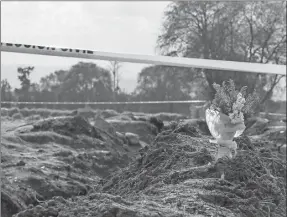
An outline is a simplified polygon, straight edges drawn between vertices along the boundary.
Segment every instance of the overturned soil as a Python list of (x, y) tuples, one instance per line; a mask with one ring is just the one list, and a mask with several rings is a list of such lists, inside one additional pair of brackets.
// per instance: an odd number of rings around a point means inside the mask
[[(249, 133), (235, 139), (238, 145), (238, 153), (235, 158), (218, 160), (215, 164), (214, 158), (218, 146), (209, 142), (211, 138), (203, 120), (190, 120), (166, 122), (160, 133), (156, 125), (148, 121), (148, 117), (134, 120), (126, 118), (109, 118), (104, 127), (99, 123), (92, 124), (86, 119), (80, 115), (73, 115), (34, 121), (26, 125), (21, 121), (3, 121), (1, 127), (2, 136), (1, 147), (2, 180), (1, 205), (1, 216), (6, 217), (108, 217), (179, 217), (184, 216), (201, 217), (208, 216), (245, 217), (286, 216), (286, 153), (282, 153), (281, 148), (286, 142), (286, 130), (264, 130), (256, 135)], [(112, 129), (121, 133), (128, 132), (137, 133), (141, 139), (149, 145), (135, 151), (124, 140), (111, 130), (105, 129)], [(225, 176), (224, 180), (219, 178), (223, 172)]]

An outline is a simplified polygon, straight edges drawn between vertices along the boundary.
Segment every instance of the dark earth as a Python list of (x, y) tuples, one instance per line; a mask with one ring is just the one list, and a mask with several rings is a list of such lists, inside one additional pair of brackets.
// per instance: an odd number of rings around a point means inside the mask
[[(232, 159), (221, 160), (215, 163), (216, 144), (209, 143), (211, 137), (204, 120), (186, 118), (179, 121), (176, 114), (164, 114), (158, 115), (127, 113), (120, 114), (104, 111), (94, 119), (93, 114), (85, 115), (78, 112), (50, 118), (41, 117), (12, 119), (8, 116), (1, 117), (1, 163), (2, 167), (1, 216), (6, 217), (183, 217), (281, 217), (286, 216), (286, 122), (267, 120), (258, 117), (247, 120), (245, 134), (235, 139), (238, 145), (238, 155)], [(132, 145), (124, 136), (126, 132), (137, 134), (140, 142)], [(222, 171), (225, 175), (225, 180), (219, 178)]]

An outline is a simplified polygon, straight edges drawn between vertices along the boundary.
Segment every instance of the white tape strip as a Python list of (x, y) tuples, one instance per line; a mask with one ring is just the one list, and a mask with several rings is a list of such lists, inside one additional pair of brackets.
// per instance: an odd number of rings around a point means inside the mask
[(88, 50), (69, 48), (59, 48), (47, 46), (31, 45), (24, 44), (6, 43), (1, 43), (1, 51), (8, 52), (21, 53), (43, 55), (53, 56), (68, 57), (79, 58), (115, 61), (125, 62), (140, 63), (160, 65), (183, 67), (188, 67), (201, 68), (221, 70), (234, 71), (238, 71), (256, 73), (275, 74), (286, 75), (286, 65), (265, 64), (253, 63), (237, 62), (233, 61), (211, 60), (204, 59), (186, 58), (175, 57), (161, 56), (141, 55), (137, 54), (128, 54), (105, 52)]
[(177, 103), (181, 104), (200, 103), (204, 103), (207, 101), (199, 100), (191, 100), (189, 101), (144, 101), (126, 102), (18, 102), (6, 101), (2, 101), (1, 104), (43, 104), (62, 105), (77, 105), (75, 104), (82, 105), (80, 104), (87, 105), (113, 105), (132, 104), (167, 104), (172, 103), (176, 104)]

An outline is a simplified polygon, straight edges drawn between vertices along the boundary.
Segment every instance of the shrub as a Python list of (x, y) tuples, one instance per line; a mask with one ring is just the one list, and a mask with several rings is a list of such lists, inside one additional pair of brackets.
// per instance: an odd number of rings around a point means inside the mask
[(117, 116), (120, 114), (116, 111), (111, 109), (107, 109), (103, 111), (102, 112), (101, 114), (103, 118), (108, 118), (116, 116)]

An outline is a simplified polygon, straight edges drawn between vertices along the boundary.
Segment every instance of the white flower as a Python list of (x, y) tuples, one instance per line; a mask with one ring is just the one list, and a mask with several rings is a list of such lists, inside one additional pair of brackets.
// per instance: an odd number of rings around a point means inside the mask
[(240, 111), (241, 110), (239, 105), (237, 103), (233, 103), (233, 107), (232, 108), (233, 112), (238, 111)]
[(243, 106), (245, 102), (246, 102), (244, 97), (243, 97), (241, 93), (240, 92), (237, 96), (237, 101), (236, 102), (241, 105), (242, 104)]
[(244, 116), (242, 112), (238, 112), (234, 113), (235, 112), (229, 114), (229, 116), (230, 120), (231, 118), (231, 123), (234, 124), (244, 122)]
[(232, 107), (233, 111), (235, 114), (240, 112), (243, 107), (245, 102), (245, 98), (243, 97), (241, 93), (240, 92), (237, 96), (237, 99), (235, 103), (234, 102)]

